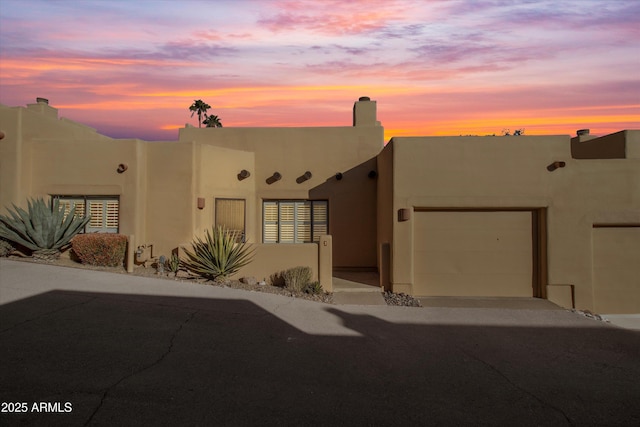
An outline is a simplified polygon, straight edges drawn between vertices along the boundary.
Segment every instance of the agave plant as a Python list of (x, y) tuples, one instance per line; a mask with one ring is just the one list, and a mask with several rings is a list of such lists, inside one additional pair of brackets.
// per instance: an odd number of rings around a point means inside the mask
[(37, 258), (44, 259), (52, 259), (58, 257), (61, 250), (69, 246), (71, 240), (89, 221), (91, 217), (75, 218), (75, 206), (65, 218), (64, 208), (60, 206), (59, 200), (45, 202), (42, 198), (28, 200), (28, 210), (21, 209), (14, 204), (12, 210), (8, 209), (10, 216), (0, 215), (0, 236), (10, 241), (27, 248), (33, 251), (32, 255)]
[(192, 245), (192, 251), (185, 249), (185, 253), (187, 257), (183, 262), (184, 267), (193, 273), (205, 278), (218, 281), (226, 279), (237, 272), (243, 267), (252, 261), (253, 257), (253, 250), (250, 250), (246, 243), (236, 243), (239, 236), (239, 231), (232, 231), (220, 226), (214, 229), (212, 233), (207, 229), (203, 240), (196, 236)]

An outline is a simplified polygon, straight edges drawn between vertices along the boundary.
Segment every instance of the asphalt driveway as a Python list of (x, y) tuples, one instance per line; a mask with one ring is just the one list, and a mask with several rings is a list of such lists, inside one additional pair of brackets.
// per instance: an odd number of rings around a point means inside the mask
[(112, 426), (117, 425), (439, 425), (580, 425), (640, 426), (640, 333), (579, 316), (565, 310), (446, 307), (413, 308), (378, 306), (328, 305), (267, 294), (172, 281), (0, 260), (0, 425)]

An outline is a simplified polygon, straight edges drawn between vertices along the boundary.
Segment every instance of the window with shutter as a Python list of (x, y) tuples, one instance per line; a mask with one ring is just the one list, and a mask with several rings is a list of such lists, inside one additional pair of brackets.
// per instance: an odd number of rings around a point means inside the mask
[(263, 204), (263, 243), (278, 243), (278, 202), (269, 202), (265, 201)]
[(224, 227), (228, 230), (238, 233), (239, 236), (238, 241), (245, 242), (245, 199), (229, 199), (215, 198), (215, 225)]
[(263, 201), (263, 243), (301, 243), (318, 241), (320, 236), (328, 233), (328, 201), (295, 200), (280, 200), (276, 201)]
[(84, 232), (118, 233), (119, 229), (119, 200), (117, 196), (113, 197), (97, 196), (70, 196), (56, 195), (52, 198), (58, 199), (60, 204), (64, 209), (65, 218), (75, 206), (75, 217), (84, 217), (87, 213), (91, 216), (91, 220), (85, 227)]
[(60, 206), (64, 207), (64, 220), (75, 206), (75, 217), (79, 218), (83, 218), (85, 215), (85, 203), (84, 199), (76, 199), (71, 198), (67, 199), (59, 199)]
[(89, 214), (91, 215), (91, 219), (89, 223), (89, 227), (93, 229), (99, 229), (103, 227), (104, 219), (104, 202), (100, 201), (89, 201)]

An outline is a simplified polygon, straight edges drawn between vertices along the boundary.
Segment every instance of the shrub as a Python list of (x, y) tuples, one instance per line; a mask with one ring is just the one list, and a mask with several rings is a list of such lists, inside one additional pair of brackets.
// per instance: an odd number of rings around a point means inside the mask
[(3, 238), (0, 238), (0, 257), (5, 257), (9, 255), (13, 250), (14, 248), (12, 244), (7, 240)]
[(78, 234), (72, 241), (72, 247), (73, 251), (78, 257), (83, 264), (87, 264), (99, 266), (123, 266), (127, 243), (127, 236), (116, 234), (109, 234), (93, 233), (91, 234)]
[(205, 236), (204, 240), (196, 237), (192, 244), (192, 251), (185, 249), (186, 259), (182, 261), (185, 268), (195, 274), (207, 279), (214, 280), (224, 280), (237, 272), (243, 267), (252, 261), (253, 257), (253, 252), (246, 243), (237, 243), (239, 232), (228, 230), (223, 227), (216, 227), (212, 233), (208, 230), (205, 231)]
[(303, 292), (308, 285), (311, 281), (312, 273), (311, 268), (309, 267), (298, 266), (293, 268), (288, 269), (281, 273), (283, 278), (285, 286), (288, 290), (298, 292)]
[(315, 281), (310, 283), (304, 288), (304, 292), (313, 295), (318, 295), (323, 293), (323, 289), (321, 283), (320, 285), (319, 281)]
[(47, 259), (56, 258), (62, 250), (69, 246), (71, 239), (85, 227), (91, 217), (79, 218), (75, 217), (75, 206), (65, 217), (64, 210), (57, 199), (46, 202), (41, 198), (28, 200), (28, 211), (13, 205), (13, 210), (8, 210), (10, 216), (0, 215), (0, 236), (10, 241), (27, 248), (33, 251), (33, 256), (38, 258)]
[(172, 253), (171, 257), (169, 258), (165, 261), (166, 269), (170, 272), (174, 273), (174, 276), (179, 271), (180, 265), (180, 260), (179, 256), (175, 253)]

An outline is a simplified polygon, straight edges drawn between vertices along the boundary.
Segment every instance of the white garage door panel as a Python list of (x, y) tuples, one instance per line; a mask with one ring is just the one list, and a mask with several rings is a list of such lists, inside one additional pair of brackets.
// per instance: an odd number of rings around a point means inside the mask
[(532, 296), (532, 259), (531, 212), (416, 212), (414, 228), (414, 291), (415, 295), (445, 296)]
[(593, 228), (593, 268), (594, 290), (594, 308), (596, 312), (606, 314), (635, 314), (640, 313), (640, 227), (619, 227), (611, 228)]

